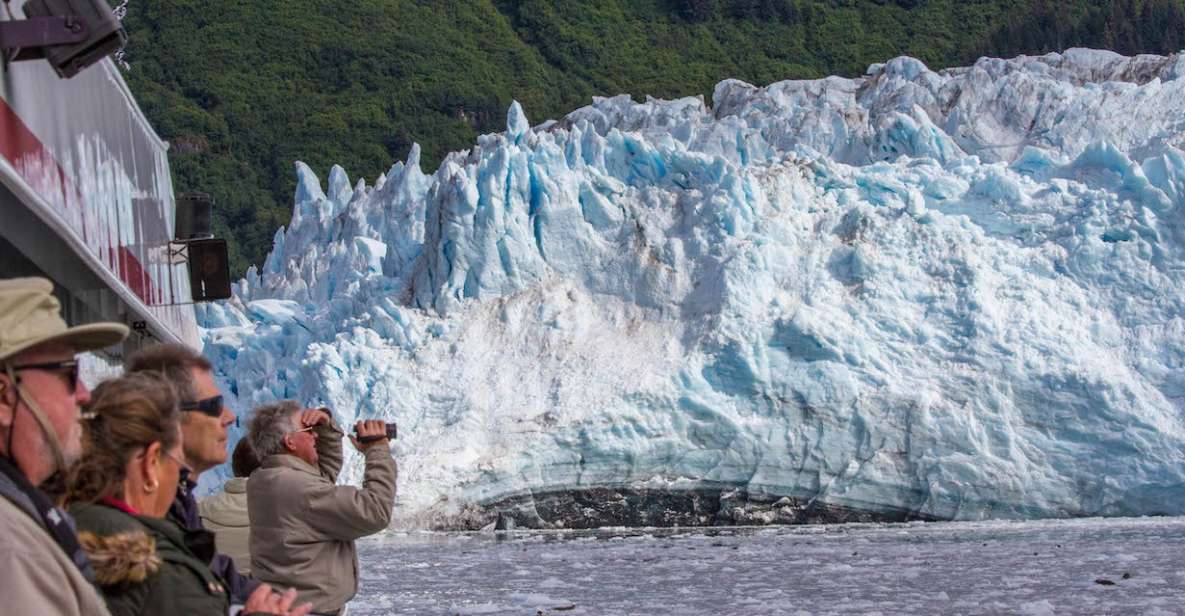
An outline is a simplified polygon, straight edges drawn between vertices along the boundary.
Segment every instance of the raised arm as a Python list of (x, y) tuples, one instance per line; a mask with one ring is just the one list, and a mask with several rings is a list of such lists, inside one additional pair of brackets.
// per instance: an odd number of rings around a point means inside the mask
[[(386, 438), (366, 444), (361, 444), (351, 436), (351, 439), (364, 455), (365, 467), (361, 488), (326, 484), (317, 487), (310, 496), (308, 513), (305, 519), (314, 528), (328, 536), (340, 540), (352, 540), (383, 530), (390, 522), (396, 489), (397, 469), (389, 450), (389, 442)], [(359, 433), (363, 435), (372, 434), (385, 434), (385, 428), (382, 422), (360, 422)]]
[(343, 461), (342, 439), (344, 432), (332, 419), (329, 409), (325, 408), (303, 410), (299, 421), (303, 427), (314, 427), (316, 437), (317, 465), (320, 472), (332, 482), (336, 482), (342, 467)]

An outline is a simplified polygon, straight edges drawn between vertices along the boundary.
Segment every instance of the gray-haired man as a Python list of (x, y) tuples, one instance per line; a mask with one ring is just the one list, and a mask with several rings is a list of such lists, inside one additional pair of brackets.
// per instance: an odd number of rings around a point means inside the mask
[(317, 614), (338, 614), (358, 590), (355, 540), (386, 528), (390, 521), (396, 486), (396, 467), (389, 451), (384, 421), (359, 421), (356, 427), (358, 438), (350, 437), (354, 445), (366, 458), (362, 488), (335, 484), (342, 465), (342, 431), (325, 409), (304, 409), (293, 400), (255, 408), (249, 427), (249, 438), (260, 460), (260, 468), (253, 473), (247, 487), (248, 509), (251, 527), (250, 547), (253, 574), (262, 581), (297, 588), (300, 601), (310, 601)]

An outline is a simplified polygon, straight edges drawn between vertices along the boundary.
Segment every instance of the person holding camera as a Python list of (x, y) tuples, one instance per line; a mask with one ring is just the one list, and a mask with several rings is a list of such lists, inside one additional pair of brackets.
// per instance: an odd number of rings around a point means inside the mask
[(335, 484), (342, 466), (342, 431), (325, 408), (305, 409), (292, 400), (255, 408), (249, 426), (249, 438), (261, 463), (247, 484), (248, 515), (251, 527), (250, 548), (253, 576), (262, 581), (297, 588), (299, 600), (312, 602), (314, 614), (338, 615), (357, 591), (358, 583), (355, 540), (385, 529), (390, 522), (396, 489), (396, 466), (390, 453), (387, 427), (381, 420), (359, 421), (351, 441), (365, 459), (362, 487)]

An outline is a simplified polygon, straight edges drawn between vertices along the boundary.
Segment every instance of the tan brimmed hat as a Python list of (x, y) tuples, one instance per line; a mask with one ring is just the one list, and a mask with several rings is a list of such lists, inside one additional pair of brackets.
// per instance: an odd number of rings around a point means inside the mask
[(60, 315), (60, 302), (52, 295), (53, 285), (49, 280), (42, 278), (17, 278), (0, 280), (0, 363), (25, 350), (47, 343), (63, 343), (73, 347), (76, 352), (95, 350), (117, 344), (126, 338), (129, 332), (126, 326), (116, 323), (97, 323), (68, 327)]

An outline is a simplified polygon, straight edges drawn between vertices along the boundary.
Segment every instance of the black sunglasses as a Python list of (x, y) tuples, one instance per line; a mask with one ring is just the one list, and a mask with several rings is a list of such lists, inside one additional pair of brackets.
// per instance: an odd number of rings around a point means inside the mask
[(195, 401), (184, 401), (180, 403), (179, 408), (184, 411), (198, 411), (206, 415), (213, 417), (221, 417), (223, 406), (223, 398), (220, 394), (209, 398)]
[(66, 361), (17, 365), (12, 366), (12, 371), (37, 370), (55, 372), (66, 375), (69, 388), (71, 393), (76, 392), (79, 380), (79, 366), (77, 360), (71, 359)]

